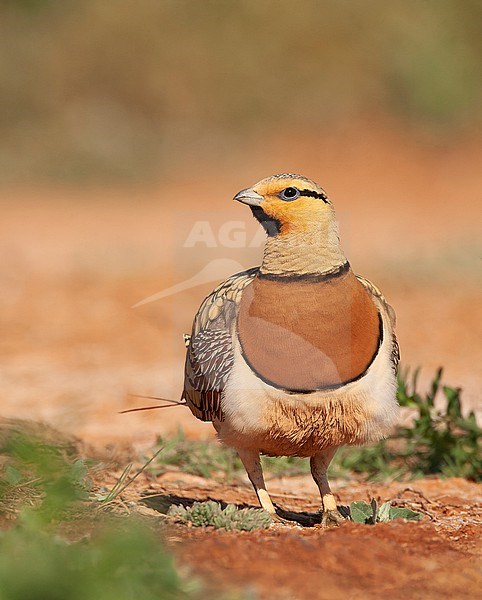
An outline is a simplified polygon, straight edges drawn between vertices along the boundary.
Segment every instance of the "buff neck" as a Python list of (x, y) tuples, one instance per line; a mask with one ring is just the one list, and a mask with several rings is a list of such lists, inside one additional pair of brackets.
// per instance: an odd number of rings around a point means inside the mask
[(335, 218), (322, 222), (313, 223), (302, 231), (292, 230), (286, 233), (281, 230), (278, 234), (267, 238), (262, 263), (260, 269), (260, 274), (277, 275), (320, 275), (332, 272), (345, 264), (347, 260), (341, 248)]

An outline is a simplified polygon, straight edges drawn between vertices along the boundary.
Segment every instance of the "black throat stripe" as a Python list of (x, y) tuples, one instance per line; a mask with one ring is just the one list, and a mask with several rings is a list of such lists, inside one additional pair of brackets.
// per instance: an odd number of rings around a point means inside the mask
[(344, 264), (331, 270), (320, 273), (284, 273), (282, 274), (259, 271), (256, 276), (260, 279), (264, 279), (281, 282), (288, 282), (292, 281), (297, 282), (306, 282), (311, 283), (322, 282), (337, 278), (347, 273), (350, 269), (350, 265), (347, 260)]
[(300, 196), (304, 196), (316, 198), (323, 200), (325, 203), (329, 203), (327, 195), (323, 193), (319, 193), (313, 190), (312, 190), (302, 189), (304, 190), (299, 190), (300, 194)]
[(250, 206), (253, 215), (258, 221), (262, 226), (269, 237), (274, 237), (280, 233), (281, 229), (281, 223), (278, 219), (269, 216), (264, 212), (260, 206)]

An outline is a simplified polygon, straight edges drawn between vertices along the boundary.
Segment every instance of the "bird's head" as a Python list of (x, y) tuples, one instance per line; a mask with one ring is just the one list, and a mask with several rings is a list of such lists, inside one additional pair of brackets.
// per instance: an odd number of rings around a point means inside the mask
[(332, 205), (323, 189), (314, 182), (300, 175), (290, 174), (277, 174), (264, 179), (254, 185), (239, 192), (233, 199), (250, 206), (254, 216), (258, 219), (270, 236), (283, 235), (294, 232), (306, 232), (311, 231), (321, 224), (334, 219), (334, 213)]

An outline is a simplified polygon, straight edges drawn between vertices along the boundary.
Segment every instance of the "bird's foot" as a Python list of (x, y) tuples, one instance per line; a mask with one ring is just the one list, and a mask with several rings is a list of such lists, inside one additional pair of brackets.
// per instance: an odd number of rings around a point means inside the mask
[(337, 509), (321, 510), (321, 526), (324, 527), (338, 526), (345, 522), (346, 520), (345, 516), (339, 512), (338, 507)]

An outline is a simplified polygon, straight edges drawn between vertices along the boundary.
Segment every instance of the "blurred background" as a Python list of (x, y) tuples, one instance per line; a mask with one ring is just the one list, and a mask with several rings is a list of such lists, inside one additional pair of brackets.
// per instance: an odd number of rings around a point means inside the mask
[[(476, 0), (411, 0), (291, 1), (102, 0), (0, 0), (0, 415), (44, 420), (96, 443), (151, 443), (155, 435), (183, 426), (190, 435), (210, 436), (210, 426), (199, 423), (183, 408), (118, 416), (119, 410), (151, 403), (130, 394), (155, 395), (177, 399), (181, 391), (184, 353), (182, 333), (190, 330), (193, 315), (207, 292), (228, 273), (259, 263), (263, 243), (247, 209), (231, 201), (234, 193), (275, 172), (299, 172), (317, 181), (327, 190), (337, 208), (343, 245), (355, 270), (376, 282), (396, 309), (403, 367), (422, 367), (422, 381), (429, 382), (438, 366), (443, 366), (445, 382), (463, 387), (465, 407), (481, 410), (482, 318), (481, 221), (482, 107), (482, 4)], [(141, 300), (196, 276), (210, 265), (204, 284), (133, 308)]]

